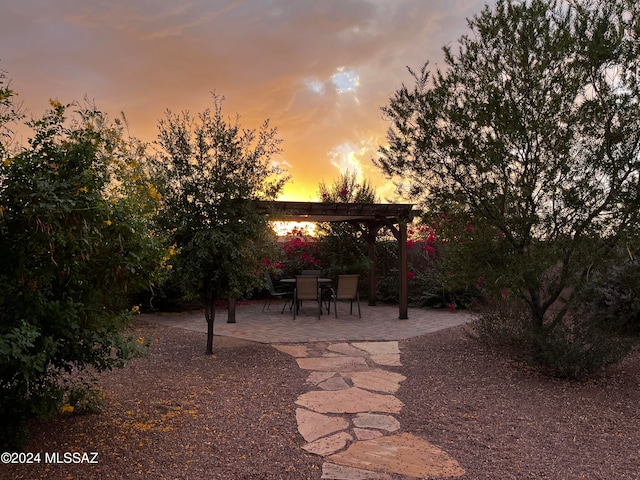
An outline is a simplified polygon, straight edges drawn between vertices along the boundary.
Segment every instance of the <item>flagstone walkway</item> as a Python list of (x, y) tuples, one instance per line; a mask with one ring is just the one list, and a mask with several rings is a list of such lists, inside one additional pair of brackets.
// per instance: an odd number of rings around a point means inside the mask
[(302, 345), (274, 345), (277, 349), (295, 357), (300, 368), (310, 371), (307, 382), (311, 390), (297, 398), (296, 416), (299, 432), (308, 443), (302, 448), (325, 458), (321, 478), (337, 480), (384, 480), (393, 478), (389, 474), (397, 474), (415, 478), (436, 477), (446, 478), (464, 475), (465, 471), (454, 458), (424, 439), (408, 433), (397, 433), (402, 427), (394, 415), (400, 414), (403, 403), (394, 396), (405, 377), (384, 367), (401, 366), (400, 353), (397, 341), (365, 342), (313, 343)]
[[(401, 366), (401, 354), (397, 340), (420, 335), (467, 322), (470, 318), (467, 314), (417, 309), (409, 311), (409, 320), (398, 320), (396, 306), (362, 306), (362, 318), (341, 313), (338, 319), (325, 314), (319, 321), (315, 316), (302, 314), (294, 321), (288, 314), (281, 314), (277, 305), (264, 314), (258, 304), (238, 307), (235, 324), (226, 323), (226, 312), (218, 312), (214, 333), (270, 344), (279, 350), (296, 358), (299, 367), (309, 372), (306, 382), (310, 389), (296, 400), (296, 416), (299, 432), (307, 443), (302, 447), (309, 452), (324, 457), (322, 480), (390, 480), (394, 478), (451, 478), (464, 475), (465, 471), (454, 458), (425, 439), (404, 431), (396, 417), (404, 405), (395, 395), (405, 377), (390, 368)], [(145, 320), (206, 333), (203, 313), (147, 316)]]

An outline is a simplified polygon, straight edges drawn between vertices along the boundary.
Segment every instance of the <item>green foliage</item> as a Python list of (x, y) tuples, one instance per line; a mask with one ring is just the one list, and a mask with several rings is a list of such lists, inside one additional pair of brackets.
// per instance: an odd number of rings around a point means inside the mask
[[(382, 302), (393, 303), (398, 303), (399, 299), (399, 284), (398, 261), (398, 254), (399, 250), (397, 241), (384, 239), (379, 239), (376, 243), (376, 299)], [(410, 296), (410, 303), (414, 300)]]
[(122, 309), (128, 307), (126, 296), (148, 282), (163, 254), (162, 242), (150, 234), (154, 200), (141, 168), (143, 149), (136, 141), (124, 139), (122, 125), (107, 123), (103, 114), (91, 108), (80, 108), (71, 119), (67, 119), (67, 106), (51, 100), (51, 109), (43, 118), (27, 123), (35, 130), (29, 146), (0, 164), (0, 273), (0, 417), (6, 427), (0, 435), (0, 444), (7, 448), (19, 447), (25, 436), (28, 419), (56, 411), (62, 398), (61, 375), (73, 371), (100, 371), (122, 366), (125, 360), (143, 354), (144, 349), (123, 333), (131, 316)]
[[(326, 265), (327, 275), (334, 277), (341, 274), (360, 274), (362, 279), (369, 269), (368, 248), (362, 225), (342, 223), (319, 223), (317, 227), (318, 245)], [(375, 203), (377, 199), (374, 188), (368, 180), (360, 181), (355, 173), (348, 172), (343, 174), (328, 186), (324, 181), (319, 184), (319, 195), (324, 203)]]
[(60, 409), (63, 413), (69, 412), (75, 414), (96, 414), (102, 412), (104, 403), (104, 395), (98, 387), (91, 383), (84, 382), (71, 388), (68, 388), (63, 399), (63, 403)]
[(331, 203), (377, 203), (377, 196), (374, 188), (368, 180), (364, 180), (360, 182), (356, 172), (348, 172), (341, 174), (331, 185), (327, 185), (323, 180), (319, 185), (319, 195), (322, 202)]
[(591, 277), (582, 299), (582, 303), (585, 309), (603, 325), (607, 325), (611, 331), (618, 330), (629, 335), (640, 335), (640, 299), (637, 294), (640, 289), (640, 263), (637, 259), (633, 258), (609, 265), (605, 271), (597, 272)]
[(265, 122), (258, 131), (241, 129), (238, 120), (229, 121), (222, 114), (222, 98), (213, 94), (214, 110), (206, 110), (193, 120), (187, 112), (177, 116), (168, 111), (166, 118), (160, 122), (158, 140), (159, 151), (156, 160), (156, 171), (163, 198), (161, 221), (176, 248), (176, 255), (172, 261), (174, 272), (186, 294), (206, 302), (211, 337), (215, 300), (224, 296), (240, 297), (251, 293), (255, 288), (263, 286), (264, 258), (276, 258), (275, 236), (266, 218), (251, 201), (256, 200), (274, 200), (288, 179), (274, 163), (275, 157), (280, 151), (277, 131)]
[(11, 124), (23, 118), (20, 108), (15, 102), (16, 92), (10, 88), (10, 84), (6, 79), (6, 72), (0, 69), (0, 161), (5, 161), (13, 135), (13, 132), (10, 127)]
[[(451, 261), (453, 257), (447, 252), (450, 247), (450, 241), (445, 235), (450, 227), (439, 226), (446, 221), (440, 218), (438, 222), (426, 223), (425, 221), (408, 224), (407, 258), (408, 282), (408, 298), (410, 306), (419, 307), (458, 309), (475, 308), (483, 296), (488, 295), (484, 277), (474, 277), (470, 280), (458, 270)], [(376, 268), (377, 276), (377, 298), (382, 301), (395, 302), (399, 301), (398, 255), (399, 249), (396, 241), (383, 239), (377, 242)], [(463, 236), (470, 235), (469, 229), (463, 229)], [(463, 238), (457, 238), (457, 241), (463, 242)]]
[(514, 358), (543, 368), (552, 375), (562, 378), (582, 379), (598, 372), (604, 367), (618, 362), (630, 352), (635, 340), (629, 336), (621, 335), (616, 323), (612, 324), (595, 319), (591, 315), (573, 316), (567, 321), (547, 326), (540, 330), (533, 326), (528, 306), (522, 301), (507, 299), (500, 299), (491, 304), (489, 310), (479, 315), (473, 325), (473, 331), (482, 342)]
[(389, 147), (382, 147), (377, 165), (389, 175), (401, 177), (432, 217), (443, 215), (451, 219), (447, 250), (442, 252), (443, 268), (462, 285), (484, 277), (486, 287), (494, 292), (506, 291), (526, 303), (532, 320), (530, 326), (539, 332), (569, 331), (572, 323), (564, 317), (577, 308), (589, 273), (599, 272), (618, 257), (616, 246), (639, 227), (640, 197), (637, 161), (640, 156), (640, 86), (636, 78), (639, 64), (640, 5), (624, 0), (572, 2), (556, 0), (498, 1), (468, 22), (472, 33), (460, 38), (460, 50), (444, 49), (447, 68), (431, 74), (425, 65), (415, 76), (415, 88), (400, 87), (383, 111), (394, 122), (388, 133)]

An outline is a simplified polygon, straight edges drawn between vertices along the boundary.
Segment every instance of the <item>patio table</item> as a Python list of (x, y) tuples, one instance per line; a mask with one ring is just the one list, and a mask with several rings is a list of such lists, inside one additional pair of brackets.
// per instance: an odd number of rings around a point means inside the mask
[[(295, 278), (282, 278), (284, 279), (280, 279), (280, 283), (291, 284), (295, 284), (296, 280)], [(329, 278), (318, 277), (318, 283), (321, 284), (329, 284), (333, 281)]]

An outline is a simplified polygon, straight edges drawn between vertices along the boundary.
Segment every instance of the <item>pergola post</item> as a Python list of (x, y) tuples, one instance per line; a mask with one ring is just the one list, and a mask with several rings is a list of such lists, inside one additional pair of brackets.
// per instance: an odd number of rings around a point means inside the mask
[(400, 220), (398, 228), (399, 234), (398, 238), (400, 255), (399, 256), (399, 283), (400, 289), (399, 296), (399, 319), (408, 319), (408, 288), (407, 245), (407, 222)]
[(399, 319), (408, 319), (408, 270), (407, 263), (408, 259), (407, 250), (407, 220), (402, 218), (398, 218), (394, 221), (398, 225), (397, 229), (394, 222), (388, 221), (387, 225), (397, 241), (399, 245), (399, 269)]

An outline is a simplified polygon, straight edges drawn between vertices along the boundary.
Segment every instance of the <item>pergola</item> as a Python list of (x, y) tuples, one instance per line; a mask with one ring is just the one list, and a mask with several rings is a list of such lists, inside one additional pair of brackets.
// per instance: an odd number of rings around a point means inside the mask
[(371, 268), (369, 272), (369, 305), (376, 305), (376, 274), (375, 269), (376, 237), (381, 228), (388, 227), (399, 243), (399, 283), (400, 287), (399, 298), (399, 319), (408, 319), (408, 282), (407, 259), (407, 224), (417, 212), (412, 211), (413, 204), (345, 203), (319, 202), (269, 201), (262, 201), (258, 203), (272, 221), (323, 222), (344, 222), (352, 224), (361, 230), (368, 245), (368, 255), (371, 262)]

